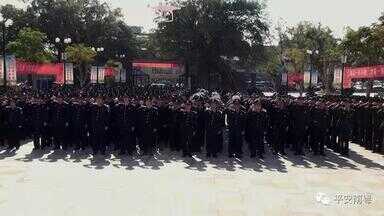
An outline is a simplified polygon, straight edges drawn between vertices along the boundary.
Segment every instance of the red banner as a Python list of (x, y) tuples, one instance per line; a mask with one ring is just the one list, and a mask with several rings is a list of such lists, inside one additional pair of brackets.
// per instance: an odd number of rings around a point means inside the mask
[(137, 59), (132, 62), (132, 66), (135, 68), (141, 69), (145, 68), (149, 68), (168, 69), (178, 69), (183, 67), (181, 62), (177, 61), (156, 60), (138, 59)]
[(57, 63), (53, 64), (49, 63), (42, 64), (27, 62), (17, 60), (16, 66), (17, 68), (17, 74), (20, 75), (26, 75), (30, 74), (41, 75), (51, 75), (55, 76), (56, 83), (61, 84), (65, 83), (64, 82), (64, 76), (63, 70), (64, 72), (64, 67), (63, 63)]
[[(60, 84), (64, 84), (64, 64), (62, 63), (45, 63), (43, 64), (28, 62), (17, 60), (16, 65), (17, 71), (17, 75), (26, 75), (30, 74), (39, 75), (48, 75), (55, 76), (55, 79), (56, 83)], [(114, 76), (114, 68), (108, 67), (106, 68), (105, 69), (105, 76)]]
[(303, 82), (304, 80), (304, 74), (302, 73), (288, 73), (288, 85), (291, 86), (295, 86), (295, 85)]
[(136, 68), (159, 68), (166, 69), (179, 68), (179, 66), (178, 64), (170, 63), (133, 63), (133, 67)]
[(103, 76), (114, 77), (115, 75), (115, 69), (111, 67), (106, 67), (105, 70), (105, 75)]
[(379, 79), (384, 78), (384, 65), (375, 65), (377, 66), (363, 67), (359, 67), (355, 68), (349, 67), (345, 67), (344, 72), (344, 79), (343, 84), (344, 88), (351, 88), (352, 86), (352, 82), (353, 80), (366, 79)]

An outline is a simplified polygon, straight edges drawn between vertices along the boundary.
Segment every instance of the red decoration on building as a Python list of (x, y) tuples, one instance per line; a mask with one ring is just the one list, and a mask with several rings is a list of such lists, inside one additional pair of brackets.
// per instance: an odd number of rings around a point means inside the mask
[(169, 69), (174, 69), (181, 68), (182, 66), (182, 64), (180, 62), (176, 61), (170, 61), (152, 60), (134, 60), (132, 64), (133, 67), (136, 68), (142, 69), (143, 68), (150, 68)]
[(43, 64), (28, 62), (17, 60), (16, 64), (17, 70), (17, 74), (20, 75), (26, 75), (30, 74), (39, 75), (50, 75), (55, 76), (56, 83), (61, 84), (65, 83), (64, 82), (64, 67), (63, 63), (54, 63), (56, 64), (46, 63)]
[(301, 73), (295, 72), (297, 73), (288, 73), (288, 85), (292, 87), (298, 84), (303, 83), (304, 79), (304, 75), (305, 74)]
[(345, 89), (351, 88), (352, 86), (352, 81), (354, 80), (369, 79), (380, 79), (384, 78), (384, 65), (375, 65), (377, 66), (358, 67), (354, 68), (350, 67), (345, 67), (344, 72), (344, 78), (343, 85)]
[[(31, 74), (36, 75), (47, 75), (54, 76), (55, 78), (55, 82), (59, 84), (64, 84), (64, 64), (62, 63), (35, 63), (19, 60), (18, 59), (16, 63), (17, 75), (27, 75)], [(105, 76), (114, 76), (114, 68), (108, 67), (106, 68), (105, 69)]]

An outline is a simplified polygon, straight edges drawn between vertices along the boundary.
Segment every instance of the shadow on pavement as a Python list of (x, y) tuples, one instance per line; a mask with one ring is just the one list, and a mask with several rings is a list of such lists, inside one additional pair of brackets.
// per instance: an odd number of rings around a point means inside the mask
[[(112, 151), (105, 155), (100, 155), (92, 156), (90, 148), (82, 151), (44, 150), (34, 150), (23, 157), (14, 160), (25, 162), (32, 162), (36, 160), (44, 162), (55, 162), (62, 160), (72, 163), (76, 163), (87, 162), (83, 166), (87, 168), (100, 170), (110, 166), (117, 168), (122, 168), (128, 170), (133, 170), (137, 168), (159, 170), (166, 165), (176, 161), (186, 163), (185, 169), (202, 172), (206, 171), (208, 166), (215, 169), (233, 172), (239, 169), (246, 170), (251, 170), (256, 172), (273, 171), (283, 173), (287, 173), (287, 166), (301, 167), (307, 169), (316, 168), (333, 169), (331, 170), (343, 169), (360, 170), (357, 165), (361, 165), (367, 168), (384, 170), (384, 165), (375, 162), (352, 149), (348, 158), (340, 155), (328, 149), (326, 151), (326, 156), (316, 156), (309, 152), (302, 156), (297, 156), (288, 150), (287, 155), (274, 155), (269, 148), (266, 148), (266, 152), (263, 159), (258, 158), (254, 159), (249, 157), (249, 153), (245, 152), (244, 156), (242, 159), (225, 157), (223, 153), (217, 158), (206, 158), (203, 153), (199, 153), (190, 158), (185, 158), (181, 157), (181, 152), (172, 152), (168, 150), (156, 154), (152, 156), (142, 156), (136, 153), (132, 156), (124, 155), (121, 156)], [(7, 150), (0, 147), (0, 160), (12, 157), (17, 156), (17, 150)]]

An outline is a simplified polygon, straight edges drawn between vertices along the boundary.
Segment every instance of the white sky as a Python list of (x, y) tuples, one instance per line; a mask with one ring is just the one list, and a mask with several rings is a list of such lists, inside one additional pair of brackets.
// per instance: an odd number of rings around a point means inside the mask
[[(301, 21), (310, 21), (314, 23), (320, 22), (324, 25), (329, 26), (334, 32), (336, 37), (342, 37), (346, 26), (354, 28), (364, 25), (369, 25), (376, 21), (384, 10), (384, 0), (266, 0), (268, 6), (267, 10), (272, 26), (276, 26), (279, 20), (284, 20), (286, 25), (290, 26), (296, 24)], [(146, 30), (156, 27), (153, 22), (154, 12), (147, 5), (156, 5), (163, 0), (104, 0), (114, 7), (122, 7), (126, 22), (130, 25), (136, 25), (143, 26)], [(0, 0), (0, 4), (12, 3), (21, 6), (20, 0)]]

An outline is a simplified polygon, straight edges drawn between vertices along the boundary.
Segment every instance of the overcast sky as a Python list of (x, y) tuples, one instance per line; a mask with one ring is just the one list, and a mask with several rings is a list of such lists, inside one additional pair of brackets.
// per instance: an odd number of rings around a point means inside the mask
[[(324, 25), (329, 26), (334, 32), (336, 37), (342, 37), (346, 26), (354, 28), (364, 25), (369, 25), (376, 21), (384, 10), (384, 0), (267, 0), (267, 12), (272, 26), (276, 26), (279, 20), (284, 20), (286, 25), (290, 26), (296, 24), (301, 21), (310, 21), (316, 23), (320, 22)], [(147, 30), (155, 27), (153, 22), (154, 14), (152, 10), (147, 6), (150, 5), (154, 6), (163, 0), (105, 0), (113, 7), (122, 7), (126, 22), (130, 25), (137, 25), (142, 26)], [(10, 3), (22, 5), (18, 0), (0, 0), (1, 4)]]

